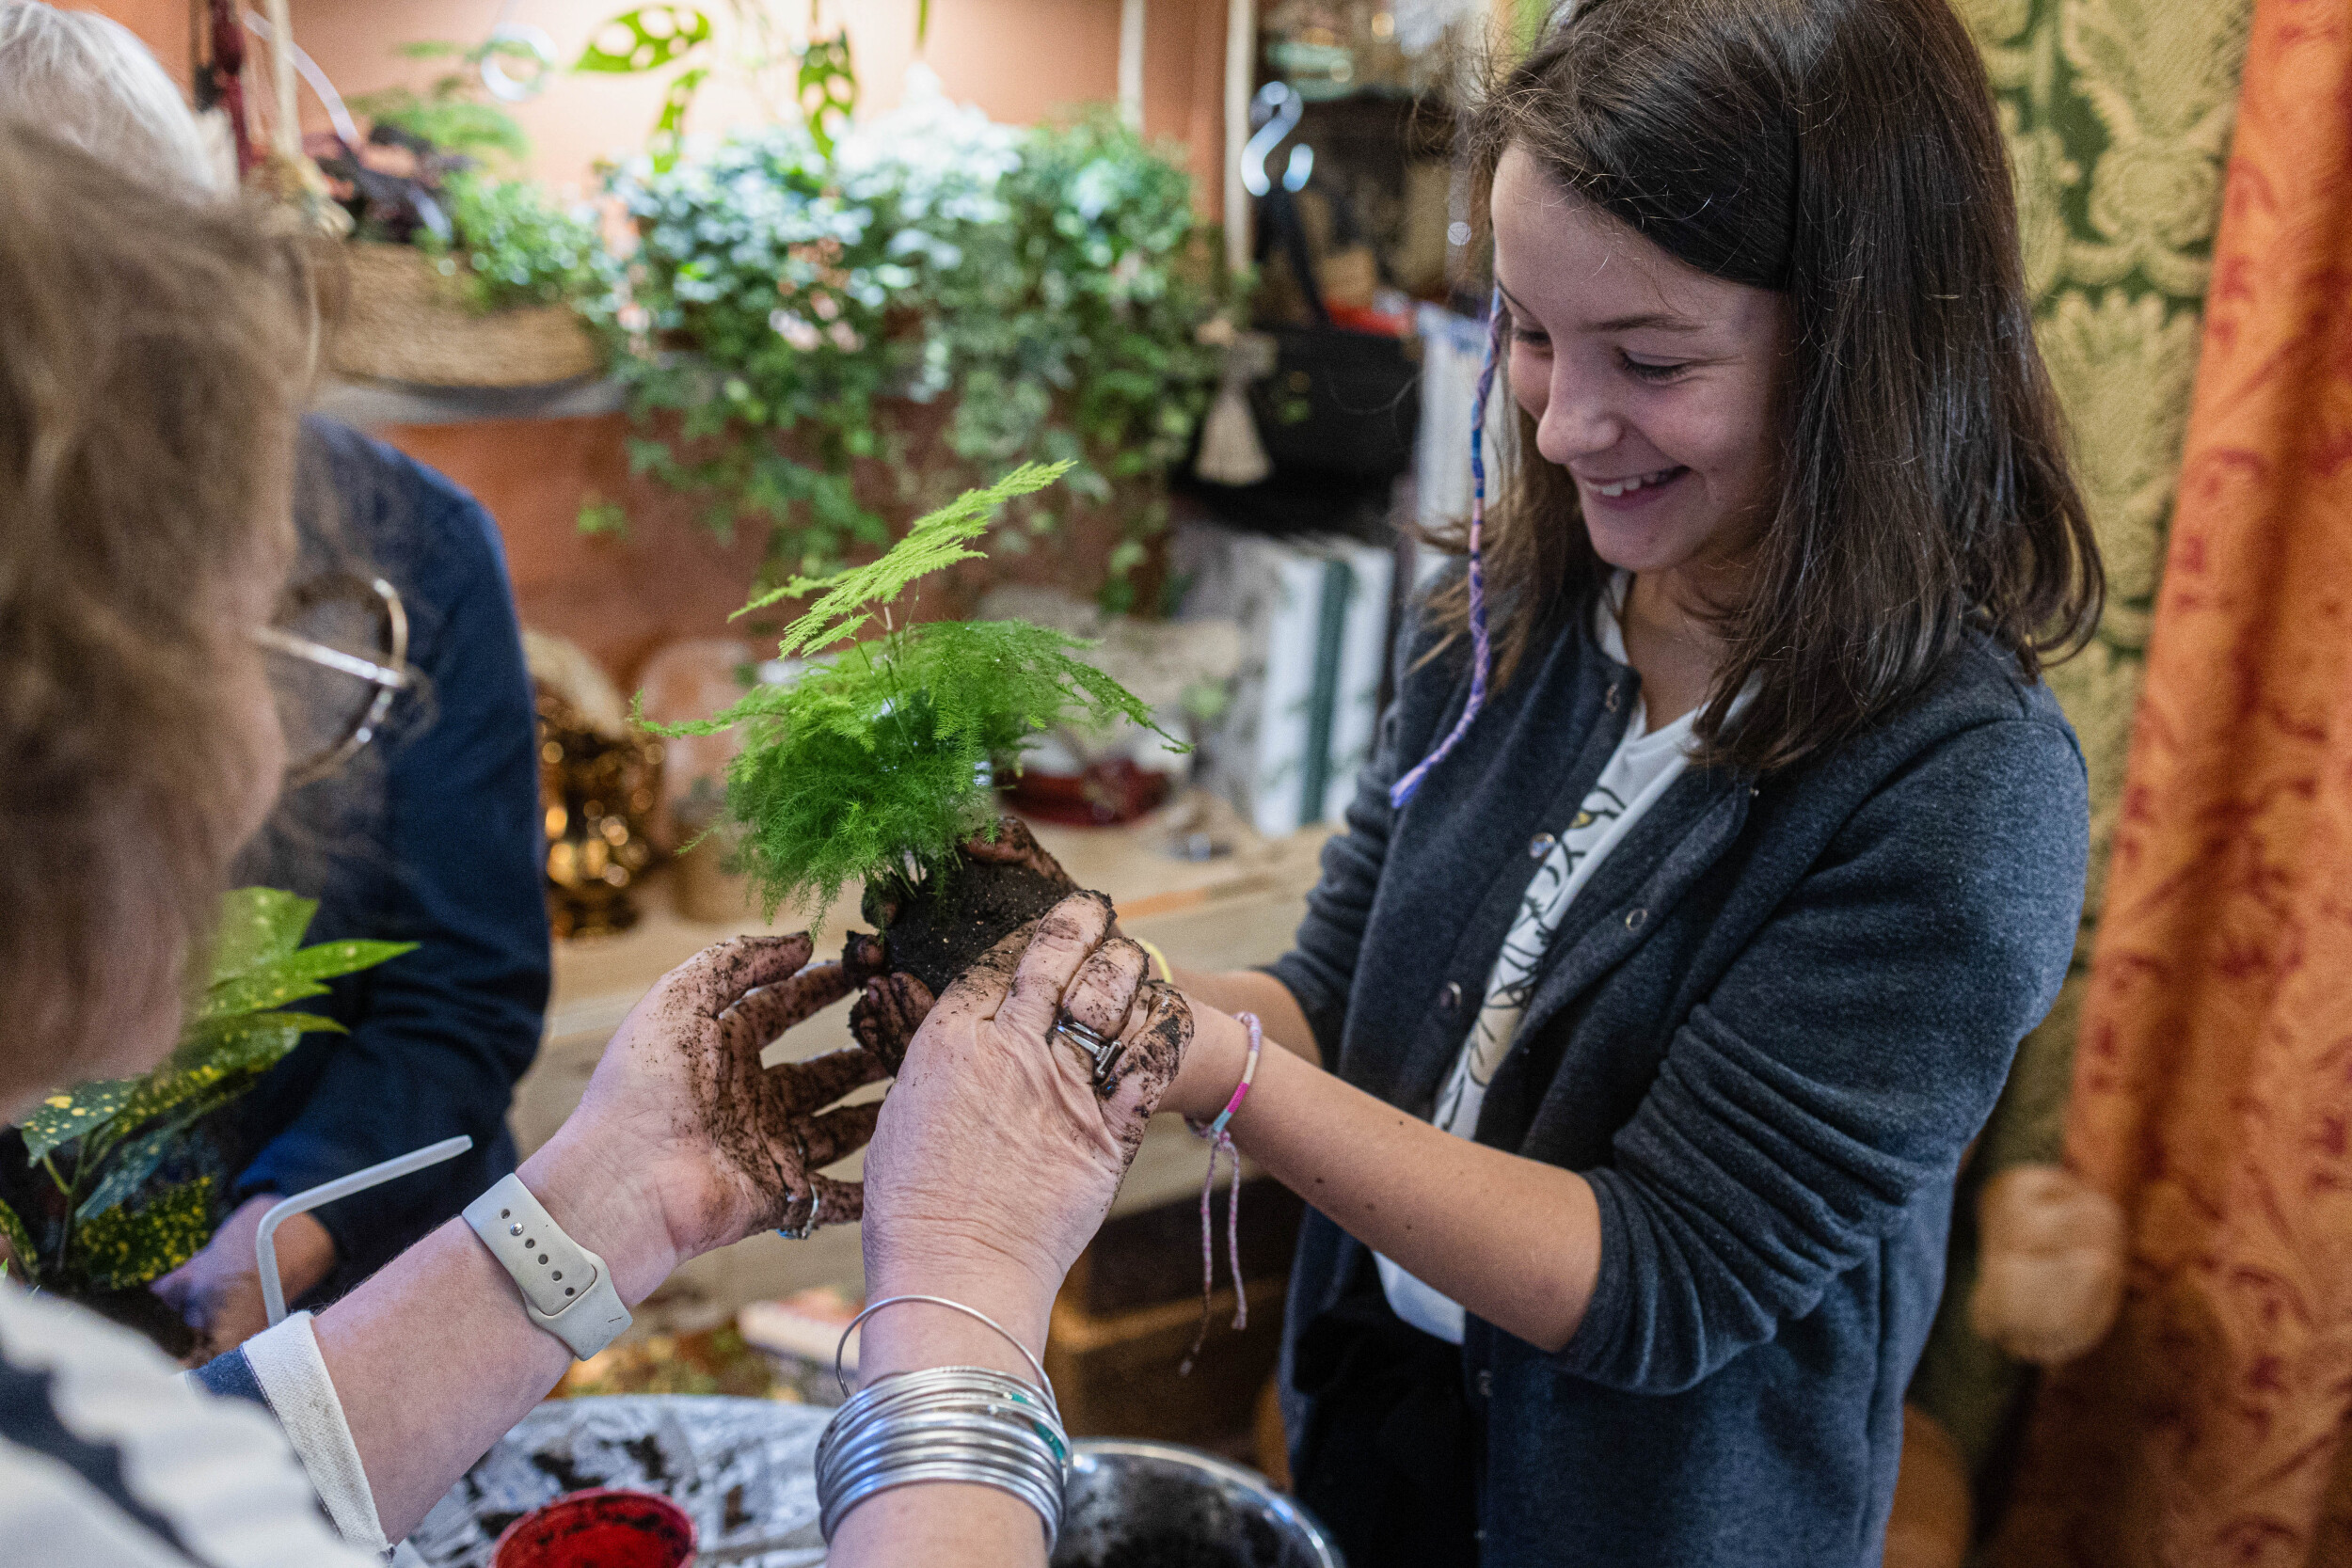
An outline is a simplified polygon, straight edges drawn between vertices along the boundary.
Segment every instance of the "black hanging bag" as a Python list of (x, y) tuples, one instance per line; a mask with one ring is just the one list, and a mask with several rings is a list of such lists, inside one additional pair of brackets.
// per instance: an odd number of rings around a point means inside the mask
[(1314, 320), (1311, 325), (1266, 329), (1277, 344), (1276, 370), (1248, 389), (1253, 414), (1276, 482), (1303, 479), (1360, 483), (1391, 481), (1410, 467), (1419, 418), (1419, 367), (1406, 340), (1350, 330), (1332, 322), (1319, 286), (1305, 232), (1290, 191), (1277, 182), (1260, 204), (1269, 238), (1281, 245)]

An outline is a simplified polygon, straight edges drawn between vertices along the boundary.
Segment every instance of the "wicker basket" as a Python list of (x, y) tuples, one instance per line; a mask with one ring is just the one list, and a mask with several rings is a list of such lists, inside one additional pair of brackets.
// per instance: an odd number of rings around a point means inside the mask
[(563, 306), (528, 307), (479, 314), (469, 310), (430, 259), (411, 247), (373, 243), (353, 243), (342, 246), (346, 283), (345, 306), (328, 356), (338, 374), (433, 388), (521, 388), (565, 382), (598, 373), (603, 356), (596, 341), (573, 311)]

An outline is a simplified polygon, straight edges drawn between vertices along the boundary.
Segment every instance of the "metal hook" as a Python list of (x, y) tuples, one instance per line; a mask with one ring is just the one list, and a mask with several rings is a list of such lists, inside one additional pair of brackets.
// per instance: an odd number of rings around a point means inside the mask
[[(1258, 128), (1246, 144), (1241, 154), (1241, 178), (1247, 191), (1253, 197), (1267, 196), (1272, 184), (1266, 169), (1266, 159), (1296, 127), (1303, 116), (1303, 100), (1287, 84), (1272, 81), (1260, 89), (1250, 105), (1250, 123)], [(1282, 178), (1285, 189), (1295, 192), (1303, 186), (1312, 167), (1312, 151), (1303, 146), (1294, 150)]]
[(484, 54), (477, 71), (486, 91), (505, 103), (523, 103), (540, 95), (558, 68), (558, 56), (552, 37), (543, 28), (530, 24), (519, 24), (501, 20), (490, 32), (492, 41), (519, 44), (538, 63), (528, 76), (517, 76), (506, 69), (496, 52)]
[(1303, 189), (1311, 177), (1314, 162), (1314, 151), (1311, 146), (1302, 142), (1294, 147), (1287, 164), (1282, 182), (1287, 191), (1295, 193)]

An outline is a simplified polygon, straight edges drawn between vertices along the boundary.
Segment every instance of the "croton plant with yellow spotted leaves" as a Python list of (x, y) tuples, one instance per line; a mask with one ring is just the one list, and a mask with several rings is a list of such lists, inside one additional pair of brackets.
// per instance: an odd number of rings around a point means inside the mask
[(246, 1091), (308, 1033), (343, 1030), (334, 1020), (286, 1006), (328, 992), (327, 980), (372, 967), (411, 950), (415, 944), (355, 940), (302, 946), (316, 903), (272, 888), (246, 888), (225, 894), (212, 948), (210, 975), (170, 1058), (143, 1077), (86, 1082), (46, 1097), (32, 1116), (0, 1141), (0, 1230), (9, 1245), (11, 1274), (33, 1286), (90, 1302), (141, 1289), (193, 1256), (223, 1218), (225, 1174), (194, 1132), (201, 1119)]

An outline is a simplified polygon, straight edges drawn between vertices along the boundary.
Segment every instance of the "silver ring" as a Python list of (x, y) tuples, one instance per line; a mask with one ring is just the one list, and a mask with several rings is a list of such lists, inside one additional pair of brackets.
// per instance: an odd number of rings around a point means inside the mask
[(1126, 1049), (1122, 1041), (1104, 1037), (1063, 1011), (1049, 1033), (1069, 1038), (1087, 1053), (1091, 1065), (1090, 1085), (1099, 1091), (1108, 1081)]
[(817, 1178), (809, 1165), (809, 1152), (804, 1131), (796, 1125), (793, 1132), (800, 1169), (810, 1182), (809, 1211), (803, 1224), (796, 1227), (779, 1227), (777, 1233), (784, 1238), (796, 1241), (806, 1240), (818, 1227), (821, 1211), (821, 1192), (816, 1184)]

